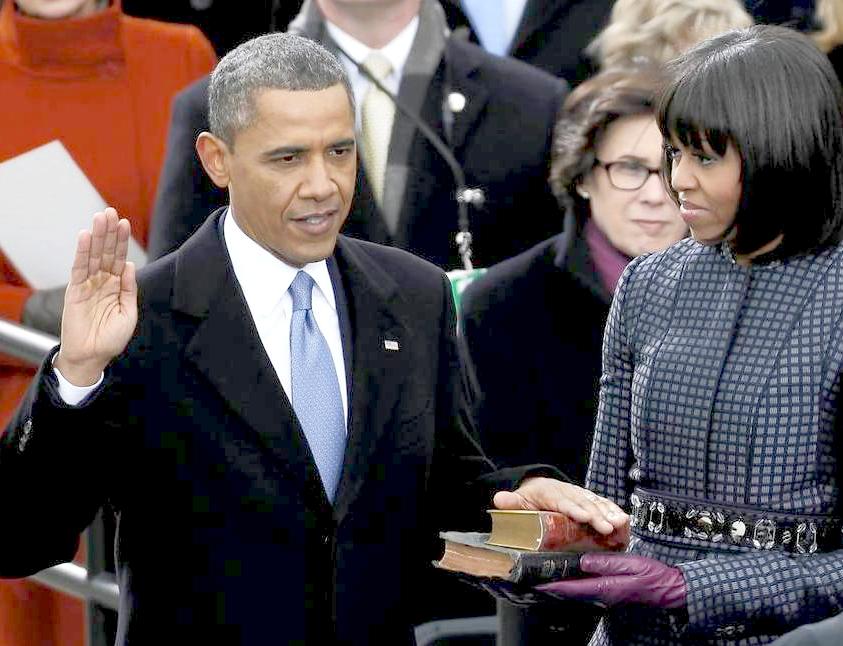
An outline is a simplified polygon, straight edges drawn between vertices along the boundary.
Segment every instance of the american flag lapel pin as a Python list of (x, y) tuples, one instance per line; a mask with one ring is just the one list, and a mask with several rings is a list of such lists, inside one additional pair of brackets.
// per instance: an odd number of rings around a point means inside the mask
[(384, 342), (384, 346), (385, 350), (392, 351), (399, 351), (400, 348), (397, 340), (385, 339)]

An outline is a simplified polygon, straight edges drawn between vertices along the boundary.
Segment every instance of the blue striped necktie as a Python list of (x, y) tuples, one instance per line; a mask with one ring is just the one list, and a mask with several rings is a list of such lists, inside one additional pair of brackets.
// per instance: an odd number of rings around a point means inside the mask
[(289, 288), (293, 304), (290, 335), (292, 406), (303, 430), (317, 466), (328, 499), (333, 502), (341, 473), (346, 435), (340, 387), (336, 371), (328, 345), (319, 329), (311, 308), (312, 292), (314, 281), (306, 272), (300, 270)]

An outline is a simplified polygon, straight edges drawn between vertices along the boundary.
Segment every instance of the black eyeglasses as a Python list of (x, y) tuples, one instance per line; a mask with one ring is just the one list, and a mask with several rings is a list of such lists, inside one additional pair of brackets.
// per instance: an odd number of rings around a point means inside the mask
[(620, 190), (631, 191), (640, 189), (647, 181), (652, 174), (660, 174), (661, 168), (652, 169), (637, 162), (623, 160), (606, 163), (599, 160), (595, 160), (595, 166), (599, 166), (605, 169), (612, 186)]

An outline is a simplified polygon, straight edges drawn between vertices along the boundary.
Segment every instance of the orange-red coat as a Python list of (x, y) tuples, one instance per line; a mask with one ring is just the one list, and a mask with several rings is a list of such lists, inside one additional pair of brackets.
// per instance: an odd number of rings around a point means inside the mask
[[(134, 237), (145, 246), (159, 170), (163, 160), (171, 99), (181, 88), (210, 71), (216, 61), (212, 46), (196, 28), (126, 17), (118, 0), (114, 0), (106, 10), (84, 18), (52, 21), (29, 18), (16, 13), (14, 0), (5, 0), (0, 13), (0, 162), (58, 138), (107, 202), (131, 221)], [(83, 645), (82, 603), (65, 598), (58, 601), (54, 594), (28, 582), (0, 583), (0, 642), (5, 646), (28, 646), (34, 644)], [(11, 358), (0, 355), (0, 431), (14, 411), (34, 372)], [(18, 322), (31, 289), (0, 251), (0, 317)]]

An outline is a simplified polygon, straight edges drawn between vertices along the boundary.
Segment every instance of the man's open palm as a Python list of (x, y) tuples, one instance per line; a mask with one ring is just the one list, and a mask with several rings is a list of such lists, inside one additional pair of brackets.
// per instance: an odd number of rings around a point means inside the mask
[(66, 292), (61, 334), (61, 349), (55, 365), (68, 380), (77, 385), (93, 383), (111, 360), (125, 349), (137, 323), (137, 288), (134, 265), (126, 260), (130, 235), (130, 222), (120, 218), (112, 207), (94, 215), (91, 231), (80, 231), (70, 281)]

